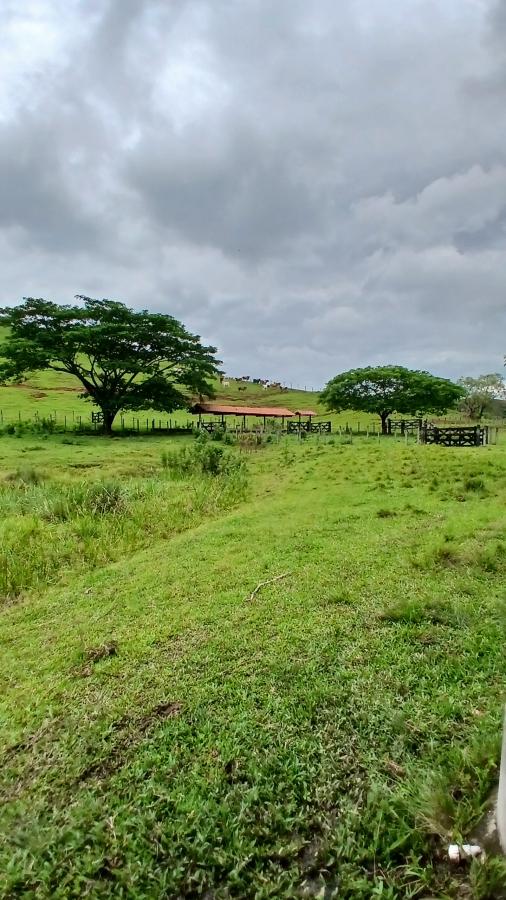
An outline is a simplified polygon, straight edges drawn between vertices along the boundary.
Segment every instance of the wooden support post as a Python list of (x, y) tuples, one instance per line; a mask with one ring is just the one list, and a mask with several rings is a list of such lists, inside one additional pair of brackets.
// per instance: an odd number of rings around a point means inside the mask
[(506, 708), (505, 708), (503, 728), (502, 753), (501, 757), (497, 806), (497, 824), (499, 841), (504, 854), (506, 854)]

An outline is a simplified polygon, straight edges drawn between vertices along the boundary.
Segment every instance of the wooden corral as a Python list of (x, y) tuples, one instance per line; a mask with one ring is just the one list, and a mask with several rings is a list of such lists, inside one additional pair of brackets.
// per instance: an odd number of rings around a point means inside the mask
[(424, 422), (422, 425), (419, 432), (420, 443), (427, 444), (437, 444), (450, 447), (451, 446), (458, 447), (481, 446), (489, 443), (489, 430), (488, 426), (462, 426), (442, 427)]
[(387, 426), (388, 434), (399, 432), (403, 436), (406, 434), (417, 434), (423, 423), (421, 418), (394, 420), (389, 418), (387, 421)]
[(299, 420), (295, 421), (288, 421), (287, 430), (287, 434), (294, 434), (305, 433), (309, 434), (316, 433), (323, 433), (330, 434), (332, 430), (331, 421), (317, 422), (308, 421), (304, 422)]

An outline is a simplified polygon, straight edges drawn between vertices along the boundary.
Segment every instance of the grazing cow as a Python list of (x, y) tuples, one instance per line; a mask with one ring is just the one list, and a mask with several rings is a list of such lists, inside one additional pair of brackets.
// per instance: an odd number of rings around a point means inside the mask
[(257, 385), (261, 384), (261, 379), (257, 378), (254, 378), (252, 382), (253, 384)]
[(249, 382), (250, 380), (250, 376), (248, 375), (244, 375), (240, 377), (239, 380), (245, 382)]
[(269, 383), (263, 383), (262, 386), (264, 391), (269, 389), (270, 386)]
[(239, 386), (238, 389), (238, 391), (246, 391), (246, 386)]
[(226, 387), (230, 386), (230, 382), (228, 381), (223, 381), (221, 382), (224, 387)]

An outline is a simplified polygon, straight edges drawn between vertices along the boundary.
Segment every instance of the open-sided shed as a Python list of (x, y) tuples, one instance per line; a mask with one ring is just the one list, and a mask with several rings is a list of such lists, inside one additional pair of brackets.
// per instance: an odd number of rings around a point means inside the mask
[(256, 407), (224, 405), (219, 403), (209, 402), (202, 402), (194, 405), (191, 410), (194, 414), (199, 414), (199, 423), (201, 423), (202, 414), (220, 416), (223, 426), (225, 423), (225, 418), (229, 416), (238, 416), (243, 418), (243, 426), (245, 427), (246, 421), (246, 417), (251, 417), (262, 418), (265, 426), (267, 418), (281, 419), (283, 425), (285, 419), (292, 417), (296, 414), (287, 408), (279, 407)]
[(299, 410), (294, 413), (299, 417), (299, 421), (303, 418), (307, 418), (311, 423), (312, 418), (316, 416), (317, 414), (315, 411), (311, 410)]

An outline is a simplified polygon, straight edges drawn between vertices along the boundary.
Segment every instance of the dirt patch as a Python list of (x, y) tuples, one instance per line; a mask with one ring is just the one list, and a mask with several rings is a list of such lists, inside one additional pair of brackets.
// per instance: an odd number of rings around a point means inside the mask
[(93, 666), (101, 660), (113, 657), (117, 655), (118, 651), (117, 643), (114, 641), (96, 647), (85, 650), (84, 658), (86, 662), (84, 666), (74, 668), (72, 671), (75, 676), (80, 677), (91, 677), (93, 670)]
[(148, 726), (158, 719), (166, 719), (175, 717), (179, 715), (182, 709), (182, 704), (178, 702), (161, 703), (154, 708), (141, 722), (147, 727)]
[(113, 641), (95, 648), (91, 648), (87, 650), (85, 655), (87, 660), (94, 663), (99, 662), (97, 661), (117, 655), (117, 643)]
[[(89, 463), (69, 463), (69, 467), (77, 469), (81, 469), (83, 470), (96, 467), (101, 467), (103, 463), (94, 462)], [(135, 474), (137, 474), (137, 470), (135, 470)]]

